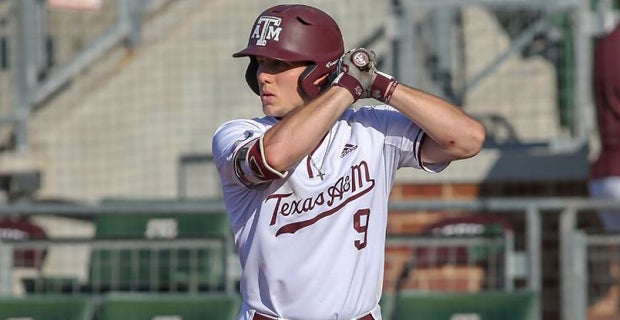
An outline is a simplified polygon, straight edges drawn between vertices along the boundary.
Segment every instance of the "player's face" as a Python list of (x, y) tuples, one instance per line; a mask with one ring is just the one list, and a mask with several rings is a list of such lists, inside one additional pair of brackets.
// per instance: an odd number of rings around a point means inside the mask
[(284, 117), (292, 111), (304, 104), (304, 99), (300, 92), (298, 85), (298, 81), (299, 77), (306, 68), (306, 64), (302, 62), (287, 62), (279, 60), (261, 57), (257, 57), (258, 68), (257, 73), (260, 95), (264, 113), (269, 116), (280, 117)]

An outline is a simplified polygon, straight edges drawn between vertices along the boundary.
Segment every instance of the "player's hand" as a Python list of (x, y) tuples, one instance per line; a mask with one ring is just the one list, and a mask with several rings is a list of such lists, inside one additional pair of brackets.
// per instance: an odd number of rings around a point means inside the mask
[(358, 48), (347, 51), (340, 59), (337, 70), (338, 75), (332, 83), (332, 85), (343, 87), (349, 91), (353, 96), (355, 101), (361, 98), (368, 98), (373, 78), (373, 74), (370, 73), (376, 63), (376, 56), (373, 51), (363, 48)]
[(347, 51), (341, 58), (338, 65), (338, 76), (331, 84), (343, 87), (350, 91), (353, 96), (355, 101), (361, 98), (373, 98), (387, 104), (399, 82), (392, 76), (377, 70), (376, 65), (376, 55), (374, 51), (363, 48), (358, 48)]

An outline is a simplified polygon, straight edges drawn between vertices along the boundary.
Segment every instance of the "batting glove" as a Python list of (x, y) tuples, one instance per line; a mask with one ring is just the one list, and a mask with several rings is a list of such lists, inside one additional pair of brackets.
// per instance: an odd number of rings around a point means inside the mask
[(355, 101), (361, 98), (373, 98), (384, 103), (388, 104), (399, 82), (392, 76), (377, 70), (376, 65), (376, 55), (374, 51), (363, 48), (351, 49), (343, 55), (339, 61), (338, 70), (339, 74), (331, 84), (346, 88), (353, 96)]
[(385, 73), (378, 71), (374, 65), (373, 66), (370, 71), (372, 75), (372, 79), (369, 96), (386, 104), (388, 104), (396, 88), (399, 83), (394, 77)]
[(345, 88), (353, 95), (354, 101), (356, 101), (361, 98), (369, 98), (369, 90), (373, 80), (372, 74), (369, 72), (375, 63), (376, 57), (375, 53), (373, 51), (362, 48), (349, 50), (340, 58), (337, 69), (338, 75), (331, 84), (334, 86), (339, 86)]

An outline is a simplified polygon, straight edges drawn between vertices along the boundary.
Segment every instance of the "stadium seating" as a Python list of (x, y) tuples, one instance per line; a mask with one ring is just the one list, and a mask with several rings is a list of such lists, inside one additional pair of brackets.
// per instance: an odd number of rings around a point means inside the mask
[(93, 316), (93, 306), (90, 299), (86, 297), (66, 296), (56, 296), (50, 295), (48, 296), (10, 297), (4, 297), (0, 298), (0, 319), (4, 320), (8, 319), (37, 320), (91, 320)]
[(384, 319), (391, 320), (391, 314), (393, 310), (394, 305), (394, 293), (383, 292), (383, 293), (379, 302), (381, 309), (382, 318)]
[(440, 320), (463, 319), (506, 320), (535, 320), (540, 319), (540, 310), (538, 294), (530, 292), (515, 292), (511, 293), (505, 292), (455, 293), (442, 293), (411, 291), (402, 291), (394, 297), (395, 320)]
[(81, 285), (76, 277), (48, 276), (39, 276), (35, 277), (25, 277), (21, 279), (25, 292), (30, 293), (44, 294), (49, 293), (53, 294), (58, 293), (78, 293), (81, 289)]
[(194, 295), (190, 294), (110, 294), (105, 297), (102, 303), (100, 311), (100, 320), (117, 320), (121, 319), (142, 320), (203, 320), (205, 319), (230, 320), (236, 319), (240, 306), (240, 299), (238, 295), (212, 294), (198, 294)]
[[(98, 292), (115, 291), (193, 291), (222, 290), (225, 285), (225, 275), (227, 248), (230, 242), (230, 229), (228, 219), (225, 213), (211, 214), (186, 214), (172, 212), (168, 214), (106, 214), (98, 216), (95, 222), (96, 228), (96, 239), (100, 241), (111, 240), (115, 241), (122, 240), (121, 245), (105, 246), (96, 246), (92, 249), (89, 271), (89, 290)], [(131, 201), (115, 200), (105, 204), (151, 204), (164, 202)], [(182, 245), (173, 246), (174, 241), (193, 240), (193, 247)], [(206, 239), (217, 240), (216, 245), (206, 243)]]

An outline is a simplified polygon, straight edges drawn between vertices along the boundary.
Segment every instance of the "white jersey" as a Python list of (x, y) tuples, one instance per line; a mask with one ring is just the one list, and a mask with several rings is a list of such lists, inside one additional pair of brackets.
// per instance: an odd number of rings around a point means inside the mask
[(220, 173), (226, 207), (232, 224), (235, 247), (239, 255), (243, 271), (240, 285), (244, 302), (239, 319), (250, 319), (254, 310), (264, 314), (289, 319), (348, 319), (374, 311), (375, 320), (382, 291), (388, 200), (396, 170), (402, 167), (411, 167), (433, 172), (441, 171), (447, 164), (428, 167), (421, 165), (420, 151), (424, 133), (406, 117), (391, 107), (381, 106), (346, 110), (315, 151), (292, 168), (284, 179), (275, 180), (262, 190), (247, 188), (234, 174), (233, 154), (248, 141), (262, 135), (278, 121), (272, 117), (248, 120), (236, 120), (225, 123), (216, 131), (213, 141), (214, 160)]

